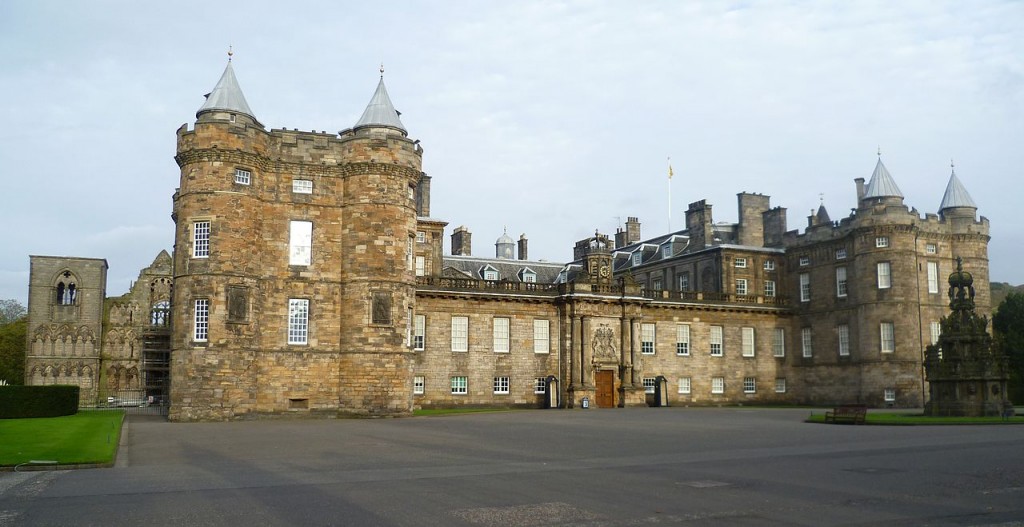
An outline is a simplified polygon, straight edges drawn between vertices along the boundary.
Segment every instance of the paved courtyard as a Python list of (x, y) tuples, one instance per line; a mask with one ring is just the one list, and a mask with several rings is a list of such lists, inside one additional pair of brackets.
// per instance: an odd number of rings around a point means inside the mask
[(137, 417), (129, 422), (115, 469), (0, 474), (0, 525), (346, 525), (445, 526), (788, 525), (1024, 525), (1024, 426), (889, 427), (812, 425), (801, 423), (809, 410), (789, 409), (663, 409), (527, 411), (384, 420), (276, 421), (182, 424)]

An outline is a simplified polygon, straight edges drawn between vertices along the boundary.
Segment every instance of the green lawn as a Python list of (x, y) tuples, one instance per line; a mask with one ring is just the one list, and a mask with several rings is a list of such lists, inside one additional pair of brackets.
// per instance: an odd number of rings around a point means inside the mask
[(61, 464), (96, 463), (112, 463), (119, 440), (124, 413), (120, 410), (105, 411), (85, 411), (71, 416), (25, 419), (0, 419), (0, 466), (9, 466), (33, 460), (54, 460)]
[[(866, 418), (866, 424), (883, 425), (989, 425), (1024, 424), (1024, 416), (1015, 416), (1005, 420), (1000, 417), (930, 417), (920, 414), (902, 413), (876, 412), (869, 409)], [(818, 423), (824, 423), (824, 410), (819, 413), (813, 413), (805, 422)]]

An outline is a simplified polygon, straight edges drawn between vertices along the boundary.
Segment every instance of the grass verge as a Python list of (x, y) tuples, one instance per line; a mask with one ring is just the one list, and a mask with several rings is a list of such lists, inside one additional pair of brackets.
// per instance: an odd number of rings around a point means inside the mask
[(10, 466), (34, 460), (54, 460), (61, 464), (103, 464), (112, 462), (120, 438), (123, 410), (80, 412), (74, 415), (49, 418), (11, 419), (0, 420), (0, 466)]
[[(993, 425), (1024, 424), (1024, 416), (1016, 416), (1006, 419), (999, 417), (933, 417), (919, 414), (876, 412), (868, 410), (865, 424), (872, 425), (906, 425), (910, 426), (921, 425)], [(813, 413), (804, 422), (815, 423), (824, 423), (824, 411), (820, 413)]]

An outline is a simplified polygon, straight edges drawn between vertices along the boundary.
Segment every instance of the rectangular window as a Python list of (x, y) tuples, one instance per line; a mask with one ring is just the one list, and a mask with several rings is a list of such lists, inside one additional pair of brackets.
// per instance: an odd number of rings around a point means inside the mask
[(417, 231), (416, 234), (416, 242), (419, 243), (425, 243), (426, 241), (426, 235), (425, 231)]
[(846, 267), (838, 267), (835, 269), (836, 277), (836, 293), (838, 298), (845, 298), (847, 295), (847, 271)]
[(641, 325), (641, 354), (655, 354), (655, 324), (648, 324), (646, 323)]
[(656, 378), (646, 377), (642, 379), (643, 386), (646, 394), (654, 394), (656, 385)]
[(676, 334), (676, 351), (677, 355), (686, 356), (690, 355), (690, 326), (687, 324), (678, 324)]
[(652, 289), (656, 291), (661, 291), (662, 289), (662, 280), (659, 276), (659, 278), (654, 278), (652, 281)]
[(415, 256), (415, 276), (425, 276), (425, 256)]
[(312, 194), (313, 190), (313, 180), (294, 179), (292, 183), (292, 192), (298, 194)]
[(642, 257), (642, 253), (638, 251), (632, 254), (632, 264), (633, 266), (637, 266), (641, 264)]
[(801, 331), (801, 337), (802, 353), (803, 357), (807, 358), (812, 357), (813, 353), (812, 342), (812, 331), (810, 327), (804, 327)]
[(937, 262), (927, 262), (927, 275), (928, 293), (933, 294), (939, 293), (939, 283), (938, 279), (939, 271)]
[(678, 287), (678, 291), (689, 291), (689, 273), (683, 273), (677, 277)]
[(785, 328), (775, 328), (773, 336), (773, 357), (785, 357)]
[(889, 238), (885, 236), (879, 236), (881, 237), (876, 237), (875, 242), (877, 248), (885, 248), (889, 247)]
[(522, 281), (525, 283), (536, 283), (536, 273), (524, 271), (522, 274)]
[(926, 254), (936, 254), (937, 252), (937, 248), (936, 244), (931, 243), (927, 243), (929, 244), (926, 244)]
[(879, 289), (886, 289), (891, 287), (891, 271), (890, 262), (879, 262), (877, 265), (877, 281)]
[(451, 394), (468, 394), (468, 378), (464, 376), (454, 376), (450, 378)]
[(800, 291), (800, 296), (801, 302), (809, 302), (810, 300), (811, 289), (810, 288), (810, 275), (807, 273), (802, 273), (799, 275)]
[(941, 325), (939, 321), (934, 321), (930, 323), (930, 334), (931, 344), (937, 344), (941, 333)]
[(835, 259), (837, 260), (841, 260), (846, 259), (847, 255), (846, 250), (845, 248), (839, 248), (835, 250)]
[(662, 258), (670, 258), (672, 255), (672, 249), (671, 245), (667, 245), (663, 247), (662, 248)]
[(288, 324), (287, 340), (288, 344), (307, 344), (308, 340), (308, 323), (309, 303), (309, 299), (289, 299)]
[(742, 345), (742, 357), (755, 357), (755, 332), (753, 327), (741, 327)]
[(493, 394), (509, 394), (510, 378), (506, 376), (501, 377), (493, 377)]
[(679, 379), (678, 384), (678, 393), (683, 394), (691, 394), (691, 377), (684, 377)]
[(894, 330), (894, 324), (890, 322), (882, 322), (880, 325), (880, 348), (882, 353), (892, 353), (895, 351)]
[(734, 263), (736, 268), (746, 268), (747, 266), (747, 259), (745, 258), (736, 258)]
[(193, 250), (192, 254), (193, 258), (207, 258), (209, 254), (210, 243), (211, 221), (198, 221), (193, 223)]
[(197, 342), (206, 342), (208, 338), (209, 320), (209, 299), (196, 299), (194, 302), (194, 325), (193, 340)]
[(736, 279), (736, 295), (747, 295), (747, 279)]
[(885, 388), (884, 391), (884, 398), (885, 402), (895, 402), (896, 398), (896, 390), (892, 388)]
[(510, 320), (507, 318), (493, 318), (493, 351), (495, 352), (506, 353), (510, 351), (510, 335), (509, 328)]
[(724, 377), (713, 377), (711, 381), (711, 394), (724, 394)]
[(799, 257), (799, 266), (803, 267), (804, 266), (809, 266), (810, 264), (810, 260), (809, 256), (804, 255)]
[(488, 269), (484, 271), (484, 280), (489, 281), (496, 281), (499, 279), (499, 275), (497, 271)]
[(756, 381), (755, 377), (744, 377), (743, 383), (743, 387), (744, 393), (749, 394), (756, 393)]
[(763, 269), (767, 271), (771, 271), (775, 270), (775, 264), (774, 260), (770, 259), (766, 259), (768, 260), (765, 260), (763, 265)]
[(786, 378), (775, 378), (775, 393), (786, 393)]
[(533, 320), (533, 328), (534, 334), (533, 339), (534, 353), (549, 353), (550, 349), (550, 321), (545, 319), (546, 320)]
[(413, 236), (409, 236), (407, 240), (406, 249), (406, 254), (407, 270), (413, 271), (415, 267), (414, 258), (415, 254), (414, 249), (414, 240)]
[(451, 320), (451, 347), (453, 352), (464, 352), (468, 351), (468, 317), (458, 316), (453, 316)]
[(249, 185), (251, 182), (251, 175), (250, 171), (236, 168), (234, 176), (234, 182), (240, 184), (245, 185)]
[(710, 356), (723, 356), (723, 328), (720, 326), (711, 326), (710, 329), (709, 341), (710, 345)]
[(546, 392), (547, 381), (545, 377), (539, 377), (535, 379), (534, 394), (545, 394)]
[(850, 352), (849, 339), (849, 326), (845, 324), (837, 326), (838, 340), (838, 350), (839, 356), (849, 356)]
[(423, 394), (425, 390), (425, 378), (422, 376), (415, 376), (413, 386), (413, 393), (417, 395)]
[(307, 266), (311, 265), (312, 222), (295, 220), (290, 222), (289, 253), (289, 265)]
[(412, 341), (413, 350), (425, 350), (425, 315), (414, 315), (414, 325)]
[(764, 283), (764, 295), (767, 297), (776, 297), (776, 284), (774, 280), (766, 280)]

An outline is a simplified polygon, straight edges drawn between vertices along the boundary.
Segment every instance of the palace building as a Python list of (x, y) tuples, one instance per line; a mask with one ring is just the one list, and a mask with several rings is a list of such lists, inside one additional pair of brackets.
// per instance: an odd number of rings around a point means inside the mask
[(83, 386), (83, 398), (103, 398), (110, 387), (168, 385), (171, 420), (220, 420), (283, 415), (346, 416), (402, 416), (417, 408), (462, 406), (583, 407), (855, 403), (921, 408), (928, 397), (923, 373), (924, 349), (938, 340), (940, 318), (948, 313), (944, 282), (959, 258), (976, 279), (978, 308), (988, 310), (988, 224), (954, 172), (935, 215), (911, 209), (879, 157), (868, 181), (856, 179), (849, 195), (856, 205), (848, 216), (833, 221), (823, 205), (809, 217), (804, 231), (788, 230), (786, 209), (772, 206), (768, 195), (738, 193), (738, 223), (714, 222), (711, 203), (690, 203), (683, 230), (646, 238), (635, 216), (613, 235), (598, 233), (575, 244), (570, 262), (530, 261), (527, 237), (500, 236), (493, 257), (473, 255), (471, 230), (461, 225), (451, 232), (450, 255), (443, 252), (447, 222), (431, 214), (429, 176), (422, 170), (423, 147), (405, 129), (381, 78), (360, 120), (338, 133), (265, 128), (249, 107), (229, 63), (191, 125), (176, 130), (180, 186), (173, 194), (174, 252), (161, 254), (126, 296), (103, 303), (106, 265), (102, 260), (32, 256), (28, 382), (35, 384), (71, 382)]

